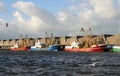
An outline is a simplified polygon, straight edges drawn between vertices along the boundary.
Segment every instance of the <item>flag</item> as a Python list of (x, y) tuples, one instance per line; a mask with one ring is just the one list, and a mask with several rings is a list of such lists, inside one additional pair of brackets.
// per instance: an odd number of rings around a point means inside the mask
[(82, 27), (80, 30), (81, 31), (85, 31)]

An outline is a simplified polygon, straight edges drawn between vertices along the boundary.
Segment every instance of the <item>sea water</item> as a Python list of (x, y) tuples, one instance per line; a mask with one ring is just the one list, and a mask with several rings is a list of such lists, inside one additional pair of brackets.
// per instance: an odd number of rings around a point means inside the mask
[(63, 52), (47, 51), (34, 51), (22, 52), (4, 51), (1, 50), (0, 53), (0, 76), (120, 76), (120, 53), (107, 52), (99, 53), (89, 53), (81, 52), (77, 53), (67, 52), (61, 51)]

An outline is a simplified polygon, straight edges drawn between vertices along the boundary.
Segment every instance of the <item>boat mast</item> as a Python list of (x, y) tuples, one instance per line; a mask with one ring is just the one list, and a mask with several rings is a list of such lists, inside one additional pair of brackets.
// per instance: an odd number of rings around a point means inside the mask
[(53, 35), (53, 33), (51, 33), (51, 44), (52, 46), (55, 42), (55, 39)]

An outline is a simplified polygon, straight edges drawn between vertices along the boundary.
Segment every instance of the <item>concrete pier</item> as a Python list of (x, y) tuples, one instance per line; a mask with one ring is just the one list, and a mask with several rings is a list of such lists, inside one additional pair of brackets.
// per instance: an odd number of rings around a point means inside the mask
[[(50, 44), (48, 45), (55, 44), (69, 45), (75, 40), (76, 40), (81, 43), (82, 41), (86, 40), (87, 37), (89, 40), (89, 36), (64, 36), (62, 37), (51, 37), (37, 38), (31, 38), (17, 39), (12, 39), (4, 40), (0, 40), (0, 49), (8, 49), (13, 46), (15, 45), (15, 43), (21, 44), (22, 43), (26, 44), (31, 46), (35, 44), (36, 41), (37, 43), (38, 39), (41, 43)], [(94, 34), (93, 39), (100, 40), (98, 41), (102, 40), (100, 41), (105, 40), (105, 43), (108, 44), (116, 44), (120, 45), (120, 34), (116, 35), (111, 35), (105, 34), (103, 35), (95, 35)]]

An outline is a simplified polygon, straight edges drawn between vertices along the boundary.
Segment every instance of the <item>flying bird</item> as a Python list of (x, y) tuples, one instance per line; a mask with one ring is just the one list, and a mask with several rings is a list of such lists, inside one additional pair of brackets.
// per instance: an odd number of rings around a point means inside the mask
[(8, 27), (8, 23), (6, 23), (6, 27)]

